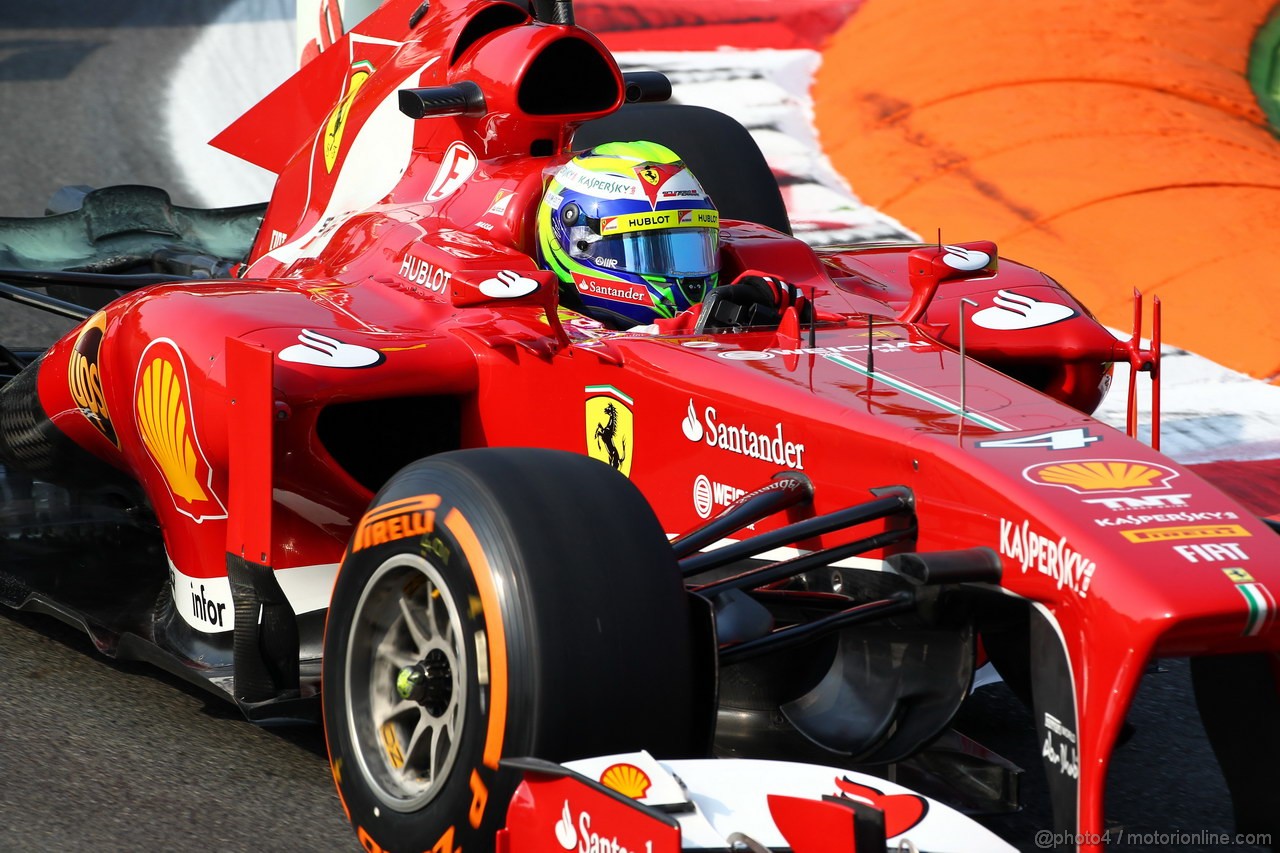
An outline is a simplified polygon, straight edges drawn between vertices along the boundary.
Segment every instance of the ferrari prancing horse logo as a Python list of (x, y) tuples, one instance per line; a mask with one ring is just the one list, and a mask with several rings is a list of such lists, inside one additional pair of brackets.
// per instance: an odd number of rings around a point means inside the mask
[(629, 477), (634, 449), (633, 418), (631, 407), (633, 400), (612, 386), (586, 386), (588, 397), (585, 404), (585, 420), (587, 451), (590, 456), (604, 462)]
[(323, 145), (326, 171), (331, 173), (342, 145), (345, 126), (355, 95), (368, 79), (374, 68), (368, 61), (361, 61), (352, 66), (347, 91), (332, 112), (326, 126)]

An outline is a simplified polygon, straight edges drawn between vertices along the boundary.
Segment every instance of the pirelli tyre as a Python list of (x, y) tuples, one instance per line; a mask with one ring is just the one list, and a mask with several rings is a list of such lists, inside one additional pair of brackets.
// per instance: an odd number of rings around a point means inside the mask
[(324, 640), (323, 696), (326, 736), (334, 780), (361, 845), (367, 850), (490, 850), (518, 778), (497, 764), (502, 757), (531, 756), (554, 760), (646, 749), (659, 758), (708, 754), (714, 699), (699, 676), (712, 667), (713, 648), (694, 647), (687, 595), (667, 540), (650, 507), (631, 482), (607, 465), (585, 456), (546, 450), (502, 448), (455, 451), (420, 460), (399, 471), (377, 496), (355, 531), (335, 584)]

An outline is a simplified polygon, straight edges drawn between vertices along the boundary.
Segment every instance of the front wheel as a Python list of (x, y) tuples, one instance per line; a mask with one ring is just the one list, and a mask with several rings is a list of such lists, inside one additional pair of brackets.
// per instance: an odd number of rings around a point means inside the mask
[(686, 594), (673, 554), (649, 505), (626, 477), (588, 457), (554, 451), (504, 448), (450, 452), (421, 460), (401, 470), (378, 495), (357, 527), (335, 584), (324, 642), (323, 699), (327, 742), (336, 785), (361, 843), (368, 850), (490, 848), (518, 776), (497, 766), (503, 756), (533, 756), (556, 761), (646, 749), (660, 758), (707, 754), (714, 695), (696, 677), (707, 669), (712, 648), (695, 648)]

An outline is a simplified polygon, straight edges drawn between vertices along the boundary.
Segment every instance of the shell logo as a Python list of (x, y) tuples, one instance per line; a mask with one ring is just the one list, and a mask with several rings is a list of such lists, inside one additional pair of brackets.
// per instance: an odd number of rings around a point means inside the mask
[(107, 405), (100, 363), (100, 349), (106, 333), (106, 313), (99, 311), (86, 321), (75, 341), (68, 363), (68, 384), (69, 390), (81, 413), (98, 431), (118, 448), (120, 444)]
[(1033, 465), (1024, 470), (1024, 477), (1035, 484), (1065, 488), (1078, 494), (1143, 491), (1170, 488), (1170, 482), (1178, 476), (1178, 472), (1164, 465), (1116, 459), (1097, 459)]
[(177, 509), (197, 521), (227, 517), (225, 506), (211, 488), (212, 470), (200, 446), (191, 412), (188, 380), (184, 361), (173, 342), (167, 339), (156, 339), (144, 351), (135, 383), (135, 402), (138, 432), (146, 451), (159, 470)]
[(604, 770), (599, 780), (602, 785), (634, 799), (643, 799), (651, 786), (651, 780), (645, 772), (632, 764), (622, 763), (612, 765)]

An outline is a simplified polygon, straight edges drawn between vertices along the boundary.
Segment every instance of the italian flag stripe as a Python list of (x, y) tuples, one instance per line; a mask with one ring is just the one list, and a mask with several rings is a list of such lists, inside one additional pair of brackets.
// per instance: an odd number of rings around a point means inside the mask
[(610, 385), (592, 385), (584, 387), (587, 394), (606, 394), (614, 397), (629, 405), (633, 405), (633, 399), (616, 388)]
[(1268, 625), (1275, 615), (1276, 603), (1274, 598), (1266, 587), (1256, 583), (1248, 583), (1235, 586), (1246, 600), (1248, 607), (1248, 612), (1243, 636), (1257, 636)]

